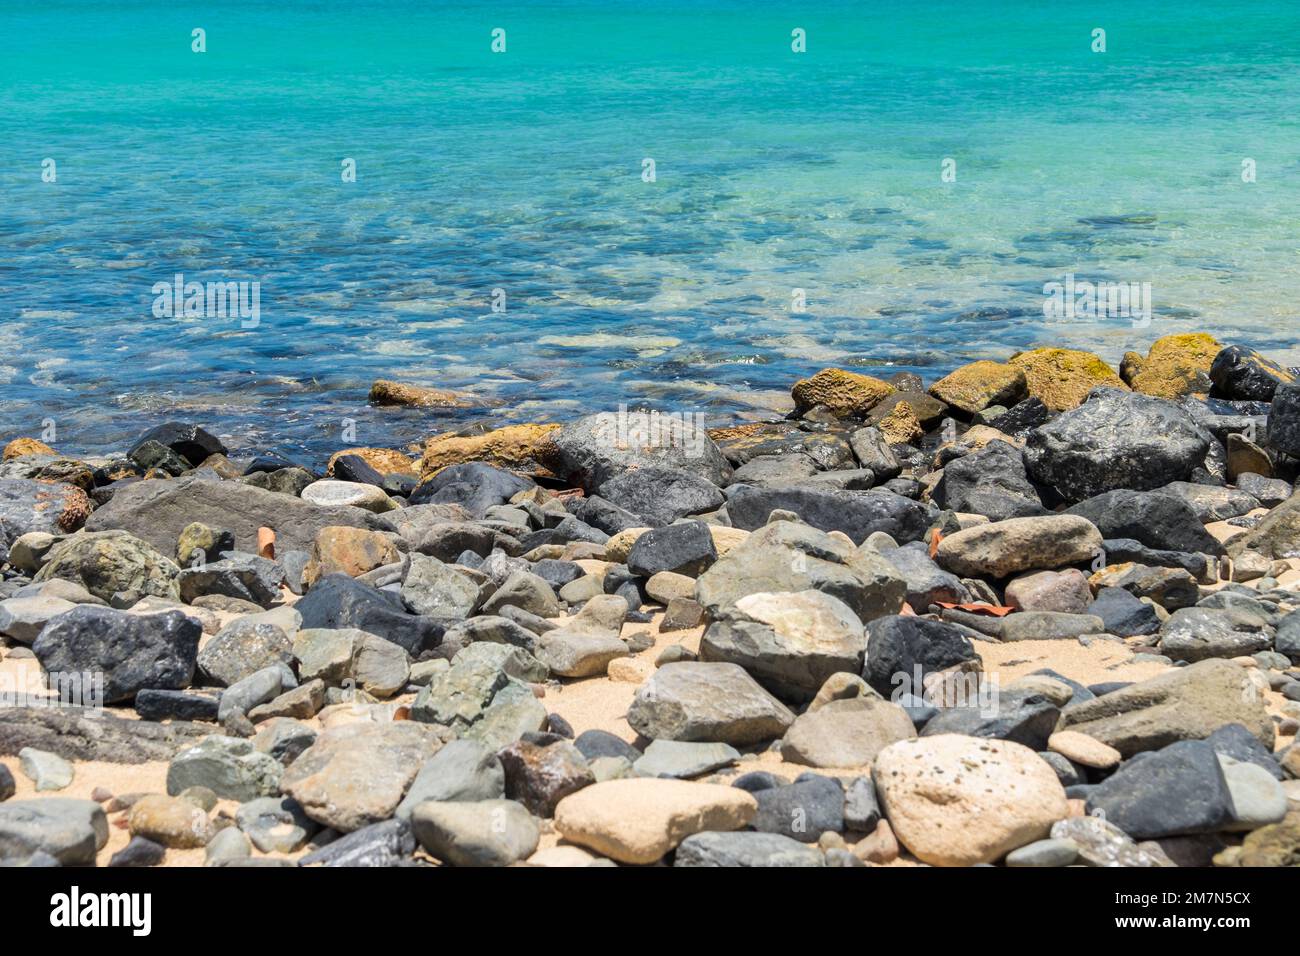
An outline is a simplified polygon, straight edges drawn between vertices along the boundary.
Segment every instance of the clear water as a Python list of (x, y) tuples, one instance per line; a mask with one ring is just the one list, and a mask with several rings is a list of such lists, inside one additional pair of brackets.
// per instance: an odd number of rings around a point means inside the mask
[[(785, 408), (790, 382), (828, 364), (914, 370), (931, 379), (963, 362), (1045, 343), (1094, 349), (1112, 361), (1168, 332), (1206, 330), (1299, 365), (1300, 5), (1290, 2), (1044, 3), (1040, 0), (782, 4), (766, 0), (467, 3), (333, 0), (181, 4), (151, 1), (1, 3), (0, 26), (0, 437), (38, 433), (53, 419), (59, 447), (88, 453), (118, 447), (166, 414), (203, 421), (234, 445), (317, 457), (344, 444), (350, 419), (357, 443), (397, 445), (471, 421), (559, 420), (642, 400), (723, 422)], [(1042, 285), (1066, 274), (1151, 284), (1155, 316), (1145, 329), (1125, 319), (1045, 321)], [(182, 272), (188, 280), (260, 281), (260, 325), (247, 330), (230, 318), (154, 318), (152, 287)], [(473, 392), (492, 407), (460, 412), (368, 409), (365, 392), (378, 376)], [(507, 53), (490, 52), (492, 28), (506, 28)], [(207, 53), (190, 52), (192, 28), (207, 30)], [(790, 51), (793, 28), (807, 30), (807, 54)], [(1091, 52), (1093, 27), (1106, 29), (1107, 53)], [(340, 161), (355, 158), (357, 182), (341, 182)], [(44, 158), (57, 160), (57, 183), (41, 182)], [(1242, 159), (1256, 160), (1257, 182), (1242, 183)], [(805, 289), (807, 312), (791, 311), (792, 289)], [(506, 312), (491, 311), (492, 289), (506, 290)], [(943, 159), (956, 160), (956, 182), (941, 181)], [(656, 160), (656, 182), (642, 181), (644, 158)]]

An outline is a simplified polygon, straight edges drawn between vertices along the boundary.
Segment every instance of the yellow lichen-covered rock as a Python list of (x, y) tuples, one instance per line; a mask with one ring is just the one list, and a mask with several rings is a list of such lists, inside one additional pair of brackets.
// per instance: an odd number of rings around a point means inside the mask
[(341, 450), (332, 455), (327, 466), (327, 476), (334, 477), (334, 466), (337, 459), (345, 455), (356, 455), (382, 475), (399, 474), (417, 474), (421, 468), (413, 458), (393, 449), (360, 447)]
[(886, 442), (890, 444), (912, 444), (918, 442), (925, 435), (917, 417), (907, 402), (899, 402), (888, 416), (880, 420), (876, 427), (880, 430)]
[(1207, 393), (1212, 385), (1209, 372), (1215, 358), (1223, 346), (1212, 336), (1206, 333), (1185, 333), (1165, 336), (1155, 341), (1145, 358), (1132, 357), (1136, 361), (1127, 361), (1120, 367), (1127, 372), (1126, 381), (1133, 390), (1157, 397), (1172, 399), (1195, 393)]
[(376, 380), (371, 386), (369, 400), (371, 404), (381, 406), (432, 407), (469, 407), (474, 404), (470, 397), (451, 391), (424, 387), (388, 380)]
[(1010, 365), (986, 360), (981, 360), (963, 366), (933, 384), (928, 392), (936, 398), (969, 414), (977, 412), (993, 405), (1011, 406), (1025, 397), (1025, 376), (1021, 370)]
[(1093, 388), (1103, 386), (1126, 388), (1125, 383), (1107, 363), (1094, 353), (1084, 351), (1058, 348), (1041, 348), (1017, 354), (1010, 359), (1010, 363), (1024, 372), (1028, 397), (1038, 397), (1052, 411), (1057, 412), (1079, 407)]
[(550, 436), (561, 426), (554, 424), (523, 424), (507, 426), (476, 435), (449, 433), (432, 436), (425, 444), (421, 467), (422, 478), (426, 478), (451, 465), (473, 461), (483, 462), (500, 467), (533, 474), (545, 473), (551, 445)]
[(8, 461), (15, 458), (31, 455), (57, 455), (56, 450), (36, 439), (24, 437), (20, 437), (9, 442), (5, 447), (3, 453), (3, 460)]
[(817, 406), (823, 406), (839, 417), (864, 415), (875, 405), (894, 391), (893, 386), (879, 379), (835, 368), (827, 368), (806, 379), (796, 382), (791, 391), (798, 412), (802, 412)]

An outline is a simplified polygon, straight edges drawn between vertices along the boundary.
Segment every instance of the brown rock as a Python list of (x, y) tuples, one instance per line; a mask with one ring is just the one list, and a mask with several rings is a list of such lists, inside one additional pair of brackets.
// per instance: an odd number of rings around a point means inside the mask
[(387, 380), (376, 380), (371, 387), (368, 399), (372, 405), (383, 406), (430, 407), (439, 408), (459, 408), (470, 407), (473, 403), (468, 396), (450, 391), (430, 388)]
[(553, 816), (557, 805), (565, 797), (597, 781), (585, 758), (569, 741), (541, 735), (530, 735), (513, 743), (498, 753), (505, 773), (506, 796), (522, 803), (534, 814), (545, 818)]
[(1012, 406), (1025, 396), (1025, 376), (1021, 370), (1013, 366), (986, 360), (981, 360), (961, 367), (933, 384), (928, 391), (932, 396), (969, 414), (976, 412), (993, 405)]
[(425, 444), (421, 467), (421, 476), (426, 479), (448, 466), (465, 462), (478, 461), (527, 474), (542, 475), (549, 473), (546, 465), (550, 452), (550, 435), (561, 427), (554, 424), (522, 424), (508, 426), (478, 434), (445, 433), (431, 437)]
[(126, 821), (131, 835), (144, 837), (169, 848), (187, 849), (205, 846), (212, 834), (212, 827), (206, 812), (188, 800), (159, 794), (152, 794), (140, 798), (132, 804)]
[(894, 391), (893, 387), (879, 379), (835, 368), (827, 368), (806, 379), (796, 382), (791, 391), (798, 412), (806, 411), (816, 406), (823, 406), (838, 416), (864, 416), (874, 406)]
[(1223, 347), (1211, 335), (1204, 333), (1189, 333), (1164, 336), (1153, 343), (1146, 358), (1126, 365), (1126, 380), (1133, 390), (1162, 398), (1175, 399), (1187, 394), (1208, 393), (1212, 385), (1208, 374), (1214, 359)]
[(397, 450), (381, 448), (360, 447), (341, 450), (332, 455), (327, 466), (327, 477), (334, 477), (334, 464), (338, 458), (347, 455), (359, 456), (363, 461), (382, 475), (399, 474), (418, 474), (420, 465), (414, 459)]
[(311, 559), (303, 571), (303, 584), (309, 587), (325, 575), (340, 572), (355, 577), (380, 567), (400, 561), (401, 555), (395, 543), (384, 533), (343, 526), (329, 526), (321, 529), (316, 536)]
[(12, 459), (30, 455), (45, 455), (54, 456), (58, 454), (53, 448), (36, 439), (25, 437), (21, 437), (12, 440), (5, 447), (3, 451), (3, 460), (8, 461)]
[(1012, 357), (1010, 363), (1024, 372), (1028, 396), (1040, 398), (1051, 411), (1062, 411), (1074, 408), (1081, 404), (1092, 389), (1099, 386), (1126, 387), (1122, 379), (1098, 356), (1090, 352), (1056, 348), (1043, 348), (1020, 353)]

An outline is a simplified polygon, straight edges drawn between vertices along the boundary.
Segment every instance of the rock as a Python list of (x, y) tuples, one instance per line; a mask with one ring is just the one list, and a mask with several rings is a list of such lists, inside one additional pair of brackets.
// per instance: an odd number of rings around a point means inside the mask
[(1205, 393), (1211, 389), (1211, 368), (1222, 347), (1212, 336), (1204, 333), (1184, 333), (1164, 336), (1153, 343), (1145, 360), (1130, 352), (1125, 358), (1125, 379), (1135, 391), (1170, 399), (1193, 393)]
[(144, 837), (134, 836), (124, 848), (114, 853), (107, 866), (114, 868), (131, 867), (150, 867), (158, 865), (164, 860), (166, 853), (166, 848), (162, 845)]
[(406, 795), (395, 811), (398, 819), (407, 820), (415, 806), (426, 801), (447, 802), (472, 802), (501, 799), (505, 794), (505, 771), (498, 756), (476, 741), (457, 739), (449, 742), (421, 766)]
[(1160, 629), (1160, 620), (1152, 606), (1119, 587), (1101, 587), (1094, 600), (1088, 607), (1088, 614), (1101, 618), (1105, 632), (1122, 637), (1153, 634)]
[(303, 629), (357, 629), (376, 635), (402, 647), (410, 654), (417, 655), (436, 646), (442, 637), (443, 628), (432, 618), (407, 614), (401, 599), (398, 595), (370, 587), (343, 574), (334, 574), (323, 577), (295, 607), (301, 615)]
[(251, 840), (237, 827), (226, 827), (215, 834), (205, 848), (205, 865), (222, 865), (232, 861), (249, 859), (252, 854)]
[(1232, 807), (1232, 824), (1229, 829), (1239, 831), (1251, 831), (1263, 826), (1279, 823), (1286, 817), (1288, 810), (1287, 794), (1280, 783), (1266, 770), (1253, 763), (1237, 761), (1231, 757), (1216, 753), (1229, 793), (1229, 801)]
[(1202, 464), (1209, 448), (1208, 439), (1183, 409), (1171, 402), (1115, 389), (1102, 389), (1079, 407), (1068, 411), (1029, 433), (1024, 458), (1030, 479), (1052, 487), (1068, 501), (1079, 501), (1109, 491), (1123, 489), (1146, 491), (1189, 478), (1192, 469)]
[(1033, 689), (1017, 690), (1010, 687), (990, 699), (988, 692), (972, 694), (963, 687), (964, 700), (959, 698), (956, 705), (942, 708), (926, 722), (920, 733), (923, 738), (956, 734), (974, 738), (997, 739), (1016, 743), (1035, 751), (1043, 751), (1059, 718), (1059, 708), (1051, 699)]
[(868, 639), (865, 663), (862, 676), (871, 687), (882, 695), (892, 695), (902, 687), (911, 687), (914, 695), (921, 689), (915, 686), (918, 677), (923, 681), (931, 674), (966, 665), (979, 659), (968, 637), (954, 625), (918, 617), (896, 615), (879, 619), (868, 625)]
[(862, 468), (870, 470), (878, 482), (897, 477), (902, 472), (902, 466), (877, 427), (868, 426), (854, 431), (850, 438), (851, 450)]
[(1272, 750), (1264, 745), (1260, 740), (1245, 727), (1239, 724), (1231, 724), (1220, 728), (1205, 738), (1220, 757), (1230, 757), (1239, 762), (1250, 763), (1263, 769), (1274, 779), (1282, 780), (1284, 776)]
[(858, 550), (815, 529), (789, 522), (778, 522), (755, 532), (725, 555), (697, 580), (696, 599), (716, 618), (749, 594), (816, 590), (841, 600), (864, 622), (901, 610), (906, 585), (896, 570), (877, 553)]
[(209, 694), (172, 690), (142, 689), (137, 693), (134, 704), (137, 714), (145, 721), (173, 720), (178, 721), (204, 721), (213, 722), (217, 720), (219, 697)]
[(1056, 822), (1051, 829), (1051, 839), (1068, 841), (1075, 846), (1080, 862), (1093, 867), (1156, 867), (1170, 865), (1162, 853), (1152, 845), (1139, 847), (1134, 840), (1113, 824), (1098, 816), (1078, 816)]
[(221, 553), (235, 550), (236, 546), (233, 534), (227, 530), (211, 528), (199, 522), (193, 522), (184, 527), (179, 536), (176, 549), (176, 563), (181, 566), (194, 564), (198, 558), (203, 562), (214, 562), (220, 560)]
[(43, 532), (51, 534), (68, 534), (81, 528), (91, 512), (91, 502), (83, 490), (71, 484), (43, 482), (24, 478), (0, 478), (0, 526), (9, 538), (14, 539), (32, 532)]
[(283, 768), (274, 757), (256, 750), (250, 741), (213, 734), (178, 753), (167, 768), (167, 793), (176, 795), (193, 786), (205, 786), (220, 798), (246, 802), (259, 797), (275, 795), (278, 790)]
[(873, 532), (884, 531), (901, 543), (920, 539), (929, 524), (925, 509), (919, 503), (884, 490), (860, 492), (792, 486), (762, 487), (735, 486), (729, 493), (727, 507), (733, 526), (750, 531), (764, 527), (774, 510), (793, 511), (806, 524), (823, 531), (842, 531), (854, 542), (861, 542)]
[(965, 866), (996, 861), (1010, 851), (1048, 836), (1054, 823), (1068, 816), (1065, 793), (1051, 768), (1030, 749), (1008, 741), (982, 740), (956, 735), (942, 735), (893, 744), (879, 754), (873, 767), (873, 777), (882, 806), (900, 842), (922, 861), (938, 866)]
[(1056, 568), (1092, 559), (1102, 551), (1102, 536), (1089, 520), (1075, 515), (1017, 518), (975, 526), (945, 536), (939, 544), (936, 555), (939, 564), (958, 575), (1000, 578), (1024, 571)]
[(1275, 392), (1269, 413), (1267, 425), (1267, 443), (1270, 447), (1293, 457), (1300, 457), (1300, 383), (1291, 382), (1279, 385)]
[[(324, 707), (328, 690), (322, 681), (313, 680), (294, 687), (283, 685), (279, 693), (266, 700), (258, 700), (258, 696), (251, 695), (247, 700), (237, 700), (230, 707), (244, 714), (255, 724), (272, 719), (289, 718), (307, 720), (317, 715)], [(228, 698), (236, 694), (242, 684), (253, 681), (252, 676), (229, 689), (222, 697), (222, 708), (219, 712), (219, 718), (224, 724), (227, 714), (224, 709)], [(287, 675), (275, 668), (276, 673), (283, 678)]]
[(1087, 577), (1081, 571), (1072, 568), (1059, 572), (1047, 571), (1031, 573), (1016, 578), (1008, 583), (1005, 592), (1005, 600), (1008, 605), (1023, 611), (1045, 611), (1072, 614), (1093, 613), (1090, 609), (1092, 598)]
[(661, 666), (650, 679), (639, 688), (627, 715), (628, 724), (647, 738), (691, 741), (722, 742), (737, 746), (762, 742), (782, 735), (794, 720), (793, 714), (762, 688), (739, 666), (727, 663), (677, 663)]
[(1254, 551), (1276, 560), (1300, 557), (1300, 494), (1297, 494), (1273, 509), (1251, 530), (1232, 539), (1227, 546), (1228, 554), (1235, 558), (1247, 551)]
[(353, 482), (326, 479), (314, 482), (302, 489), (300, 496), (303, 500), (319, 507), (328, 508), (351, 506), (377, 514), (392, 510), (393, 502), (383, 490), (372, 485)]
[(326, 468), (326, 476), (335, 477), (335, 465), (344, 457), (358, 459), (371, 469), (386, 477), (395, 474), (419, 474), (420, 466), (418, 462), (400, 451), (386, 448), (358, 447), (340, 450), (331, 455)]
[(401, 646), (372, 634), (354, 631), (350, 669), (352, 678), (362, 691), (376, 698), (386, 699), (399, 693), (406, 687), (411, 675), (410, 657)]
[(41, 798), (21, 801), (11, 800), (0, 804), (0, 859), (43, 853), (53, 857), (63, 866), (93, 866), (97, 853), (108, 841), (108, 823), (103, 809), (95, 801), (63, 798)]
[(1233, 815), (1231, 796), (1214, 749), (1203, 741), (1188, 740), (1175, 743), (1125, 764), (1090, 792), (1087, 803), (1088, 812), (1102, 812), (1107, 820), (1135, 839), (1152, 839), (1184, 834), (1217, 832), (1230, 823)]
[(67, 760), (90, 760), (122, 764), (133, 764), (170, 759), (179, 750), (210, 732), (211, 728), (185, 723), (162, 725), (145, 720), (129, 720), (113, 716), (108, 712), (88, 708), (39, 706), (6, 708), (0, 724), (0, 754), (15, 755), (26, 746), (57, 754)]
[(401, 866), (415, 851), (415, 837), (405, 820), (385, 820), (344, 835), (298, 860), (298, 866), (345, 866), (368, 867)]
[(309, 588), (326, 574), (342, 573), (355, 578), (382, 567), (401, 562), (402, 557), (390, 534), (353, 527), (326, 527), (319, 531), (313, 544), (311, 556), (302, 573), (302, 583)]
[(16, 792), (16, 783), (12, 773), (7, 766), (0, 764), (0, 802), (10, 799)]
[(262, 669), (278, 663), (290, 663), (294, 660), (293, 645), (283, 630), (274, 624), (237, 618), (206, 643), (197, 656), (198, 666), (208, 679), (220, 686), (229, 686)]
[(570, 742), (552, 735), (537, 734), (526, 736), (502, 749), (498, 755), (505, 774), (506, 796), (523, 804), (532, 813), (543, 818), (553, 816), (556, 806), (564, 797), (596, 782), (586, 759)]
[(1026, 385), (1024, 371), (1014, 366), (985, 360), (981, 360), (961, 367), (933, 384), (929, 389), (930, 395), (971, 415), (993, 405), (1010, 406), (1024, 398)]
[(859, 697), (850, 699), (831, 701), (815, 710), (809, 710), (797, 717), (781, 742), (781, 755), (786, 762), (818, 767), (856, 767), (871, 763), (883, 748), (893, 743), (915, 738), (915, 730), (910, 717), (898, 705), (873, 697)]
[(700, 522), (684, 522), (666, 527), (652, 529), (639, 537), (628, 554), (627, 565), (632, 574), (648, 578), (663, 571), (696, 577), (717, 561), (717, 552), (707, 525)]
[(434, 754), (448, 737), (443, 730), (409, 720), (385, 724), (346, 724), (328, 729), (284, 771), (280, 789), (299, 803), (308, 817), (323, 825), (347, 833), (392, 816), (422, 764)]
[(1227, 724), (1242, 724), (1271, 750), (1274, 737), (1273, 724), (1266, 711), (1263, 697), (1245, 669), (1230, 661), (1211, 658), (1110, 692), (1093, 700), (1067, 706), (1062, 712), (1060, 728), (1077, 730), (1115, 748), (1127, 757), (1140, 752), (1161, 748), (1178, 741), (1203, 739)]
[(426, 475), (410, 496), (410, 504), (459, 504), (475, 517), (482, 517), (490, 507), (506, 504), (514, 496), (525, 492), (534, 487), (532, 482), (515, 474), (482, 462), (466, 462), (452, 465)]
[(1083, 517), (1097, 527), (1104, 539), (1132, 539), (1154, 549), (1219, 555), (1223, 553), (1222, 545), (1204, 529), (1195, 511), (1179, 496), (1163, 492), (1141, 492), (1118, 490), (1093, 497), (1068, 509), (1066, 513)]
[(179, 569), (169, 558), (145, 542), (125, 532), (114, 531), (97, 533), (84, 532), (67, 538), (51, 549), (46, 562), (33, 579), (38, 582), (62, 579), (79, 583), (91, 594), (107, 602), (113, 601), (115, 595), (138, 598), (149, 595), (176, 600), (179, 596), (177, 581)]
[(435, 677), (420, 691), (411, 707), (411, 720), (443, 725), (459, 735), (479, 740), (492, 749), (500, 749), (526, 732), (542, 730), (548, 717), (545, 708), (526, 685), (508, 675), (498, 662), (482, 657), (471, 656), (461, 659), (457, 659), (446, 673)]
[(204, 847), (212, 836), (212, 825), (205, 811), (186, 800), (171, 796), (151, 794), (143, 797), (131, 806), (127, 822), (133, 836), (142, 837), (168, 848), (187, 849)]
[(1079, 847), (1073, 840), (1049, 838), (1037, 841), (1021, 847), (1008, 854), (1004, 863), (1009, 867), (1062, 867), (1072, 865), (1079, 857)]
[(674, 867), (819, 867), (826, 865), (824, 856), (820, 850), (779, 834), (740, 831), (736, 832), (703, 832), (688, 837), (678, 846), (674, 859)]
[(554, 455), (552, 463), (555, 473), (589, 490), (599, 488), (612, 477), (632, 468), (661, 467), (678, 468), (721, 487), (729, 477), (732, 469), (705, 430), (691, 418), (650, 412), (634, 411), (621, 413), (599, 413), (570, 422), (549, 436)]
[(1100, 387), (1126, 388), (1122, 379), (1098, 356), (1090, 352), (1058, 348), (1041, 348), (1017, 354), (1011, 358), (1010, 364), (1024, 373), (1028, 397), (1040, 399), (1050, 411), (1055, 412), (1076, 408), (1086, 400), (1092, 389)]
[(42, 594), (32, 597), (15, 597), (0, 602), (0, 633), (22, 644), (32, 644), (48, 622), (59, 615), (76, 607), (74, 603), (55, 597), (49, 597)]
[(643, 523), (655, 527), (667, 525), (684, 516), (716, 510), (724, 501), (722, 493), (714, 483), (687, 470), (653, 466), (648, 466), (622, 472), (602, 482), (599, 487), (600, 496), (615, 506), (632, 514)]
[(981, 449), (947, 463), (932, 493), (933, 500), (941, 507), (957, 512), (984, 515), (992, 521), (1001, 521), (1012, 518), (1044, 515), (1048, 513), (1042, 504), (1037, 491), (1028, 479), (1020, 450), (1004, 441), (991, 441)]
[(646, 864), (656, 862), (690, 835), (703, 831), (731, 831), (747, 826), (758, 812), (755, 797), (737, 788), (667, 779), (637, 778), (605, 781), (586, 788), (562, 800), (556, 810), (555, 828), (565, 839), (623, 863)]
[[(899, 548), (897, 547), (877, 552), (904, 578), (907, 587), (906, 602), (914, 609), (922, 611), (934, 604), (941, 602), (956, 604), (968, 603), (975, 599), (958, 577), (942, 569), (928, 557), (928, 550), (924, 544), (917, 542)], [(868, 545), (864, 543), (861, 548), (867, 549)]]
[(1107, 566), (1090, 576), (1090, 585), (1100, 591), (1106, 589), (1123, 590), (1138, 598), (1148, 598), (1167, 610), (1175, 610), (1194, 605), (1199, 595), (1196, 579), (1186, 570), (1162, 567), (1150, 567), (1126, 562)]
[(191, 423), (168, 422), (147, 431), (138, 438), (129, 455), (133, 456), (140, 447), (150, 442), (156, 442), (183, 457), (190, 467), (197, 467), (212, 455), (225, 455), (227, 450), (220, 440), (199, 426)]
[(1067, 758), (1073, 763), (1092, 768), (1107, 769), (1117, 766), (1123, 758), (1119, 751), (1085, 734), (1067, 730), (1052, 734), (1046, 743), (1049, 749)]
[(536, 821), (521, 804), (510, 800), (488, 800), (476, 802), (423, 802), (411, 813), (411, 826), (419, 843), (434, 857), (454, 866), (507, 866), (531, 856), (539, 842), (540, 830)]
[(460, 408), (469, 407), (475, 403), (470, 397), (449, 391), (389, 380), (377, 379), (372, 384), (369, 394), (369, 403), (376, 406), (396, 406), (420, 408)]
[(1209, 377), (1213, 384), (1213, 394), (1217, 397), (1234, 400), (1271, 402), (1278, 385), (1294, 383), (1296, 379), (1292, 373), (1249, 347), (1232, 345), (1225, 347), (1215, 356), (1209, 370)]
[(19, 437), (8, 442), (5, 446), (3, 451), (2, 460), (7, 462), (13, 459), (31, 455), (48, 455), (52, 456), (58, 454), (55, 450), (41, 441), (27, 437)]
[(1182, 499), (1193, 511), (1198, 521), (1203, 524), (1226, 520), (1244, 515), (1261, 506), (1261, 502), (1244, 490), (1185, 482), (1172, 482), (1156, 492), (1174, 495)]
[(446, 467), (464, 462), (479, 461), (527, 473), (535, 473), (546, 470), (541, 463), (549, 458), (549, 438), (560, 426), (552, 424), (522, 424), (507, 426), (477, 434), (445, 433), (433, 436), (425, 443), (421, 465), (421, 474), (427, 477)]
[(839, 671), (860, 672), (867, 639), (860, 620), (844, 602), (819, 591), (808, 590), (789, 594), (750, 594), (742, 598), (705, 632), (700, 642), (700, 660), (739, 664), (775, 695), (795, 700), (810, 699), (832, 673)]
[(19, 751), (20, 766), (23, 773), (32, 781), (35, 791), (40, 792), (62, 790), (71, 785), (74, 777), (74, 768), (70, 763), (56, 754), (28, 747)]
[(837, 417), (862, 417), (881, 401), (894, 391), (893, 387), (878, 379), (834, 368), (827, 368), (806, 379), (799, 380), (793, 387), (791, 393), (796, 405), (796, 412), (801, 414), (820, 405)]
[(627, 603), (618, 595), (601, 595), (591, 598), (573, 619), (557, 628), (546, 632), (538, 638), (536, 648), (538, 659), (548, 666), (553, 673), (570, 678), (585, 677), (605, 674), (611, 661), (631, 654), (628, 646), (619, 637), (620, 629), (627, 612)]
[(177, 611), (145, 615), (137, 615), (91, 605), (80, 605), (49, 622), (31, 647), (46, 673), (102, 673), (102, 702), (113, 703), (131, 699), (140, 690), (146, 688), (181, 689), (190, 685), (194, 674), (201, 628), (197, 621)]
[(545, 618), (560, 617), (561, 609), (554, 592), (544, 580), (527, 571), (514, 571), (481, 607), (484, 614), (497, 614), (505, 605), (511, 605)]
[(462, 620), (473, 615), (481, 603), (480, 587), (475, 581), (436, 558), (416, 553), (410, 556), (410, 567), (403, 582), (401, 592), (404, 603), (415, 612), (441, 618)]
[(239, 829), (247, 835), (254, 846), (263, 853), (294, 853), (303, 847), (318, 828), (315, 822), (308, 818), (296, 801), (287, 797), (266, 797), (243, 803), (236, 811), (235, 818)]
[(1268, 649), (1272, 644), (1273, 631), (1257, 616), (1241, 610), (1193, 607), (1176, 610), (1160, 627), (1160, 652), (1173, 659), (1192, 662), (1213, 658), (1232, 658)]
[(636, 759), (633, 768), (637, 776), (690, 779), (733, 764), (741, 758), (739, 752), (727, 744), (659, 740), (651, 742), (644, 755)]
[(1031, 640), (1074, 640), (1084, 635), (1104, 633), (1104, 623), (1101, 618), (1088, 614), (1073, 614), (1045, 611), (1024, 611), (1004, 618), (999, 634), (1004, 642), (1013, 642)]
[(630, 744), (608, 731), (593, 729), (584, 732), (575, 739), (574, 745), (588, 760), (593, 762), (602, 757), (610, 757), (625, 758), (631, 763), (640, 758), (643, 753)]

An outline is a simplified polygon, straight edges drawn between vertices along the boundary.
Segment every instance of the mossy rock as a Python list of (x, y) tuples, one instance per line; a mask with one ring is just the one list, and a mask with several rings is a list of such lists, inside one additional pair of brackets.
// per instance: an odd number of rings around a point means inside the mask
[(3, 460), (8, 461), (12, 459), (32, 455), (39, 455), (56, 456), (57, 452), (53, 448), (36, 439), (25, 437), (21, 437), (12, 440), (5, 447), (3, 451)]
[(1082, 404), (1092, 389), (1103, 386), (1126, 388), (1125, 383), (1109, 365), (1096, 354), (1084, 351), (1058, 348), (1043, 348), (1015, 354), (1009, 363), (1023, 371), (1029, 397), (1038, 397), (1053, 413), (1075, 408)]
[(907, 402), (898, 402), (888, 415), (881, 419), (876, 425), (888, 444), (917, 444), (924, 435), (924, 431), (915, 413)]
[(982, 359), (961, 367), (933, 384), (929, 390), (931, 396), (970, 415), (993, 405), (1012, 406), (1025, 397), (1026, 381), (1024, 372), (1010, 365)]
[(835, 368), (827, 368), (806, 379), (796, 382), (790, 393), (796, 404), (796, 411), (801, 413), (818, 406), (824, 407), (839, 417), (864, 416), (878, 403), (894, 392), (894, 387), (879, 379)]
[(1121, 367), (1128, 385), (1135, 391), (1161, 398), (1175, 399), (1187, 394), (1208, 393), (1212, 384), (1209, 373), (1214, 360), (1223, 347), (1214, 337), (1206, 333), (1185, 333), (1165, 336), (1155, 341), (1144, 359), (1130, 352)]
[(478, 434), (446, 433), (434, 436), (426, 442), (421, 463), (421, 476), (423, 480), (454, 464), (477, 461), (533, 475), (549, 474), (547, 463), (551, 453), (550, 436), (561, 427), (556, 424), (521, 424), (508, 426)]

